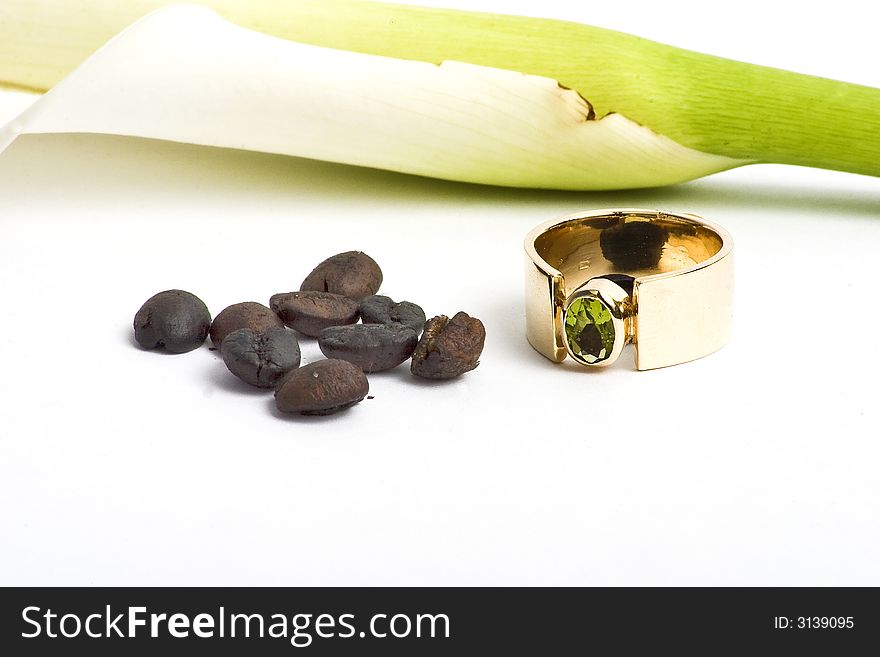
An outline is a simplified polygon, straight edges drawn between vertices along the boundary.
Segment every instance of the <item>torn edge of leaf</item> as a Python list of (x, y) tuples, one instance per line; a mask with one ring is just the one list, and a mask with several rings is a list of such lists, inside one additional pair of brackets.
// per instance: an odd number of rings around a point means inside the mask
[(581, 94), (549, 78), (454, 61), (432, 64), (332, 49), (283, 40), (231, 24), (209, 9), (193, 5), (175, 5), (153, 12), (127, 28), (0, 131), (0, 150), (22, 133), (95, 133), (133, 136), (290, 155), (467, 182), (522, 187), (595, 190), (659, 186), (681, 182), (747, 163), (691, 149), (613, 112), (597, 119), (592, 106)]

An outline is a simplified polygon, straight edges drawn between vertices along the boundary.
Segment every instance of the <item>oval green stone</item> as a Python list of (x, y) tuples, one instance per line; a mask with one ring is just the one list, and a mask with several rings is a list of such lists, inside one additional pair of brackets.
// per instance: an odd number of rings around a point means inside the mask
[(615, 338), (615, 328), (610, 310), (599, 298), (586, 296), (575, 299), (568, 307), (565, 318), (565, 332), (569, 348), (573, 355), (587, 363), (594, 364), (610, 358), (613, 349)]

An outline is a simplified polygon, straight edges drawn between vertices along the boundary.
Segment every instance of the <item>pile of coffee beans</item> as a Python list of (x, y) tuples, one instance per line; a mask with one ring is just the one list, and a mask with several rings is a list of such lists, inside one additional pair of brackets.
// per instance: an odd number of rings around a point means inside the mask
[[(220, 312), (213, 320), (207, 306), (196, 296), (180, 289), (160, 292), (146, 301), (134, 317), (135, 340), (145, 349), (161, 348), (172, 353), (184, 353), (200, 347), (209, 336), (231, 374), (257, 388), (274, 389), (276, 406), (280, 411), (310, 415), (328, 415), (357, 404), (369, 394), (367, 374), (389, 370), (411, 358), (411, 374), (428, 379), (452, 379), (477, 367), (486, 337), (483, 322), (460, 311), (451, 318), (441, 315), (428, 320), (422, 308), (409, 301), (398, 302), (377, 293), (384, 277), (378, 264), (364, 252), (350, 251), (325, 259), (305, 278), (298, 291), (277, 293), (270, 298), (268, 306), (252, 301), (233, 304)], [(301, 366), (301, 353), (298, 335), (313, 338), (326, 358)]]

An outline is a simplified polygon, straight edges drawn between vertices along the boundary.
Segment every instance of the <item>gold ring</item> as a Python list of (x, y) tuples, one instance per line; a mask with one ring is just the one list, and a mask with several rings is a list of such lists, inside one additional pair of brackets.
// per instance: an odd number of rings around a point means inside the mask
[(664, 367), (697, 359), (719, 350), (729, 340), (732, 318), (733, 265), (732, 238), (724, 229), (693, 214), (679, 214), (647, 210), (613, 209), (570, 214), (539, 225), (526, 236), (526, 325), (528, 342), (542, 355), (558, 363), (568, 355), (581, 364), (597, 367), (611, 365), (627, 343), (634, 344), (636, 369), (645, 370)]

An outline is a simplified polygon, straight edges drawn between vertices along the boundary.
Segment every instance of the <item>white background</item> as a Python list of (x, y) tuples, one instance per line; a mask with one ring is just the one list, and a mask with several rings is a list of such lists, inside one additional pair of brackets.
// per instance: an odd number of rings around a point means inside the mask
[[(880, 585), (880, 470), (876, 275), (880, 241), (880, 181), (852, 175), (769, 165), (747, 167), (675, 188), (615, 193), (560, 193), (484, 188), (267, 155), (110, 137), (22, 137), (0, 159), (0, 584), (361, 584)], [(146, 297), (171, 287), (201, 295), (215, 314), (229, 304), (294, 289), (319, 260), (348, 248), (365, 250), (383, 265), (386, 294), (419, 302), (430, 315), (464, 310), (484, 320), (488, 337), (481, 367), (457, 381), (436, 384), (415, 380), (405, 368), (371, 377), (371, 400), (331, 418), (280, 417), (270, 395), (239, 384), (208, 347), (179, 357), (141, 351), (132, 346), (131, 319)], [(736, 238), (736, 335), (727, 349), (700, 361), (659, 371), (635, 372), (628, 354), (610, 372), (552, 365), (524, 341), (521, 289), (521, 239), (533, 225), (563, 212), (614, 206), (639, 206), (699, 213), (726, 226)], [(669, 2), (471, 2), (439, 3), (581, 20), (716, 54), (880, 86), (875, 12), (868, 3)], [(1, 94), (0, 109), (8, 119), (28, 101), (20, 95)], [(321, 356), (312, 341), (305, 340), (306, 361)], [(832, 122), (817, 101), (816, 121)]]

